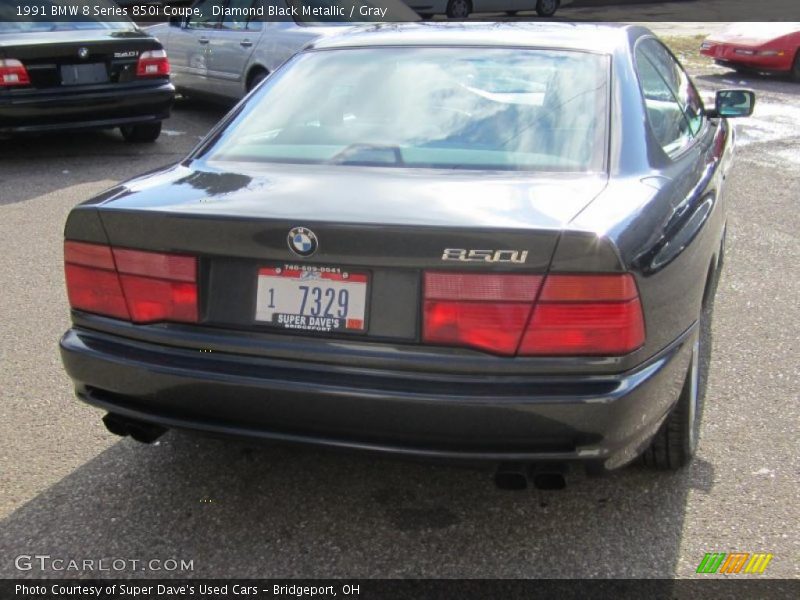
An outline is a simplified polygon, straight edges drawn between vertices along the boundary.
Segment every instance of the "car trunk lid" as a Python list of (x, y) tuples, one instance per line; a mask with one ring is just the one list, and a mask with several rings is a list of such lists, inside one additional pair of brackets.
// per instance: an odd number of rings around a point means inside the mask
[[(292, 277), (316, 279), (339, 291), (342, 277), (353, 282), (363, 277), (366, 285), (363, 328), (350, 332), (343, 330), (310, 331), (330, 335), (357, 333), (376, 339), (419, 340), (422, 276), (425, 271), (442, 270), (533, 274), (546, 272), (564, 225), (606, 186), (606, 177), (586, 174), (546, 174), (416, 170), (380, 168), (284, 165), (260, 166), (230, 165), (225, 169), (217, 167), (200, 169), (178, 166), (133, 182), (99, 205), (102, 223), (112, 246), (200, 256), (201, 322), (208, 325), (267, 331), (276, 329), (257, 315), (265, 300), (264, 277)], [(313, 254), (305, 258), (292, 250), (289, 235), (296, 227), (313, 234), (317, 246)]]
[(135, 81), (138, 57), (144, 51), (162, 48), (156, 40), (142, 32), (119, 30), (73, 30), (42, 33), (31, 33), (3, 36), (1, 50), (5, 57), (20, 60), (28, 72), (32, 88), (39, 90), (73, 87), (122, 84)]

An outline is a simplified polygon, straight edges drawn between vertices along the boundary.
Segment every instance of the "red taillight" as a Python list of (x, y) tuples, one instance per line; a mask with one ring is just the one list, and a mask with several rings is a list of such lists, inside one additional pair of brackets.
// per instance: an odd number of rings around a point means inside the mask
[(519, 342), (519, 334), (527, 321), (530, 311), (529, 305), (519, 303), (459, 302), (425, 301), (425, 314), (424, 341), (432, 343), (469, 346), (503, 354), (514, 354)]
[(645, 335), (643, 317), (635, 281), (630, 274), (575, 275), (553, 274), (547, 277), (530, 322), (520, 345), (519, 353), (523, 355), (623, 355), (636, 349), (644, 343)]
[(425, 273), (425, 298), (431, 300), (480, 301), (521, 302), (532, 302), (536, 297), (543, 277), (535, 275), (495, 274), (471, 274), (436, 272)]
[(13, 59), (0, 59), (0, 87), (6, 87), (28, 85), (30, 84), (30, 79), (27, 71), (25, 67), (19, 60)]
[(536, 297), (543, 277), (536, 275), (470, 274), (438, 272), (425, 273), (424, 290), (425, 294), (423, 340), (429, 343), (470, 346), (501, 354), (511, 355), (516, 352), (520, 336), (529, 316), (531, 304)]
[(64, 248), (67, 289), (71, 306), (77, 309), (142, 323), (160, 321), (196, 322), (198, 318), (198, 298), (196, 282), (197, 263), (194, 257), (116, 248), (95, 244), (67, 241)]
[(197, 322), (197, 291), (196, 284), (161, 280), (152, 278), (126, 275), (120, 275), (122, 286), (133, 321), (139, 323), (163, 321)]
[(65, 268), (65, 275), (70, 306), (77, 309), (123, 319), (131, 320), (116, 271), (110, 271), (97, 268), (92, 268), (66, 263)]
[(170, 65), (165, 49), (147, 51), (143, 52), (139, 57), (137, 65), (137, 77), (167, 77), (170, 73)]
[(554, 274), (547, 277), (539, 302), (608, 301), (623, 301), (637, 298), (638, 294), (635, 282), (632, 276), (628, 274), (574, 275)]
[(113, 254), (118, 272), (133, 275), (140, 275), (174, 281), (196, 282), (196, 259), (190, 256), (180, 255), (173, 255), (127, 249), (113, 248)]
[(639, 348), (645, 340), (644, 321), (635, 281), (630, 274), (576, 275), (553, 274), (546, 278), (539, 295), (542, 276), (532, 275), (425, 273), (423, 340), (428, 343), (468, 346), (506, 355), (622, 355)]
[(644, 341), (644, 327), (639, 299), (625, 302), (590, 303), (539, 303), (536, 307), (529, 326), (523, 338), (519, 351), (520, 355), (620, 355), (629, 353), (642, 345)]

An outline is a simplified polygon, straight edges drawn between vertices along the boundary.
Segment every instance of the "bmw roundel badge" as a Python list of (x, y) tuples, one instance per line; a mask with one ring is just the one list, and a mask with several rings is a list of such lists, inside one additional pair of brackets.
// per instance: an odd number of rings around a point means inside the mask
[(302, 257), (308, 257), (314, 254), (318, 248), (318, 241), (316, 235), (310, 230), (304, 227), (294, 227), (289, 232), (287, 240), (289, 249), (295, 254)]
[(80, 47), (78, 51), (78, 54), (79, 58), (84, 60), (88, 58), (89, 54), (89, 52), (88, 48), (84, 47)]

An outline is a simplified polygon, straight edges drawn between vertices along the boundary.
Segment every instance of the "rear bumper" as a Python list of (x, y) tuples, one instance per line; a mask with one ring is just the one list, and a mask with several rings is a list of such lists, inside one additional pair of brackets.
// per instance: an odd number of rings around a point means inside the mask
[(695, 328), (689, 330), (662, 352), (638, 368), (618, 375), (558, 376), (498, 376), (391, 371), (220, 353), (209, 353), (134, 340), (74, 327), (60, 341), (62, 360), (80, 399), (107, 411), (172, 428), (196, 430), (219, 434), (309, 443), (419, 457), (497, 461), (585, 460), (603, 463), (608, 468), (616, 468), (635, 458), (650, 440), (679, 395), (689, 363)]
[(128, 86), (110, 89), (106, 86), (83, 90), (65, 88), (45, 91), (29, 90), (15, 90), (0, 96), (0, 133), (27, 133), (77, 129), (101, 128), (136, 123), (168, 119), (174, 99), (175, 91), (171, 83), (165, 81), (156, 85)]

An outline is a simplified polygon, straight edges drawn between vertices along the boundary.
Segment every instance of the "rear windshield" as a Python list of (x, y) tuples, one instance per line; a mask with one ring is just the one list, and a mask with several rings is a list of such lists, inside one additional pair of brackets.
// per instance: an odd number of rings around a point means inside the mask
[(573, 51), (466, 48), (381, 47), (307, 52), (296, 57), (261, 88), (208, 152), (208, 160), (363, 165), (417, 168), (566, 171), (601, 171), (604, 165), (608, 119), (609, 57)]
[[(110, 9), (117, 8), (117, 4), (111, 0), (20, 0), (13, 2), (0, 1), (0, 33), (38, 33), (56, 31), (94, 30), (98, 29), (113, 30), (130, 30), (136, 28), (132, 22), (123, 17), (116, 16), (114, 21), (107, 21), (108, 17), (94, 13), (99, 9)], [(57, 17), (67, 19), (63, 21), (56, 21)], [(83, 14), (86, 7), (88, 14)]]

